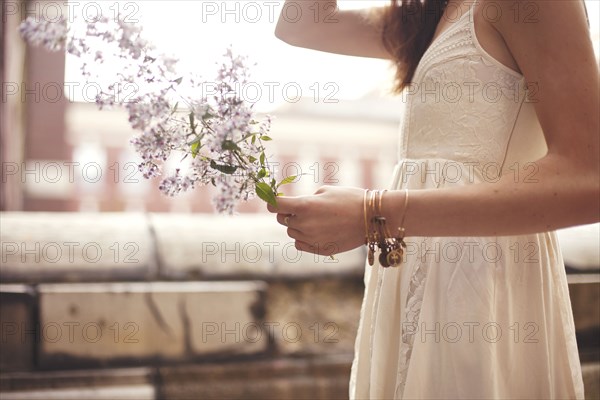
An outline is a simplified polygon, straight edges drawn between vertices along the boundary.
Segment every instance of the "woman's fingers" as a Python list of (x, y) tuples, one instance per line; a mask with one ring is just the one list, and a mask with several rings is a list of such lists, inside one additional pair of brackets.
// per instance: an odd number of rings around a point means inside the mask
[(294, 214), (296, 213), (299, 201), (299, 198), (297, 197), (278, 196), (276, 199), (277, 206), (274, 206), (268, 203), (267, 207), (268, 211), (272, 213), (290, 214)]
[(333, 255), (339, 253), (339, 249), (336, 243), (330, 242), (320, 244), (318, 243), (311, 243), (308, 237), (305, 241), (301, 240), (295, 240), (295, 246), (298, 250), (321, 255), (328, 256)]
[(286, 214), (278, 213), (276, 217), (277, 222), (287, 227), (296, 227), (297, 229), (297, 219), (295, 215), (291, 214)]
[(364, 244), (364, 223), (362, 218), (364, 195), (364, 189), (322, 186), (314, 195), (293, 197), (278, 197), (276, 207), (268, 206), (270, 212), (277, 213), (276, 219), (279, 224), (287, 227), (287, 235), (294, 240), (298, 250), (326, 256), (343, 252)]
[(314, 246), (302, 241), (296, 240), (295, 245), (296, 249), (300, 251), (306, 251), (304, 252), (314, 253)]
[(318, 236), (320, 235), (307, 234), (298, 227), (298, 223), (297, 216), (288, 214), (277, 214), (277, 221), (282, 225), (287, 227), (287, 236), (295, 241), (295, 246), (298, 250), (323, 255), (329, 255), (338, 253), (338, 246), (332, 242), (323, 242)]
[(287, 235), (291, 238), (295, 240), (298, 240), (303, 242), (308, 243), (312, 240), (311, 237), (299, 230), (294, 228), (288, 227), (287, 231)]

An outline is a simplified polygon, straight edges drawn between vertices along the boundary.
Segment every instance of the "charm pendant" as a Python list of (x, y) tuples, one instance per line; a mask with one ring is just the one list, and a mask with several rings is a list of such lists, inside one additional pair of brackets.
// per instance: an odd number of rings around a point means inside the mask
[(402, 261), (403, 252), (402, 248), (398, 248), (393, 250), (387, 255), (386, 260), (390, 266), (395, 267), (396, 267), (400, 265)]
[(389, 253), (388, 253), (387, 249), (383, 248), (379, 256), (379, 263), (385, 268), (389, 267), (390, 265), (388, 262), (388, 257)]

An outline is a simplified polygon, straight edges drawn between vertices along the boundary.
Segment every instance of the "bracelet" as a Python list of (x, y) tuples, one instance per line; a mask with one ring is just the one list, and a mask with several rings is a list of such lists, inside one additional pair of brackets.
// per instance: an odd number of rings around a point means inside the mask
[(363, 208), (365, 227), (365, 243), (368, 247), (368, 261), (370, 266), (374, 265), (375, 252), (377, 247), (381, 251), (378, 258), (380, 265), (386, 268), (391, 266), (395, 267), (401, 264), (406, 246), (404, 239), (404, 223), (408, 201), (408, 189), (405, 189), (405, 196), (402, 219), (397, 236), (391, 235), (386, 225), (386, 219), (382, 215), (382, 210), (383, 196), (387, 190), (379, 191), (366, 189), (364, 194), (363, 203)]
[(369, 241), (369, 229), (367, 215), (367, 197), (369, 190), (370, 189), (365, 189), (363, 201), (363, 211), (365, 230), (365, 244), (368, 245)]

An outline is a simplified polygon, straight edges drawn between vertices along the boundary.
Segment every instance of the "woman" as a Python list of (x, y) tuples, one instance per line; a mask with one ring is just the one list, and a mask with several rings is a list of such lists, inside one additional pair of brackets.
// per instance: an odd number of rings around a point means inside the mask
[(313, 195), (279, 198), (277, 208), (269, 206), (300, 250), (321, 254), (347, 251), (371, 241), (370, 248), (390, 255), (389, 249), (377, 250), (382, 236), (394, 237), (392, 251), (407, 243), (399, 267), (385, 267), (396, 262), (377, 258), (365, 271), (365, 290), (350, 382), (350, 398), (418, 398), (584, 398), (583, 386), (564, 266), (554, 229), (599, 221), (599, 122), (598, 67), (592, 48), (583, 1), (437, 0), (391, 2), (391, 6), (366, 14), (356, 11), (335, 11), (335, 0), (293, 2), (294, 19), (287, 16), (285, 6), (276, 29), (276, 36), (293, 45), (341, 54), (390, 59), (397, 65), (398, 90), (406, 89), (407, 100), (400, 138), (399, 159), (389, 191), (379, 192), (347, 187), (322, 187)]

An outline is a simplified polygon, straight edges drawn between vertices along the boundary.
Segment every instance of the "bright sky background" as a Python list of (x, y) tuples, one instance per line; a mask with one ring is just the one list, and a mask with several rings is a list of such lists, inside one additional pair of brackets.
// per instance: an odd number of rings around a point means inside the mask
[[(236, 52), (250, 56), (257, 65), (252, 68), (253, 78), (263, 95), (256, 108), (260, 111), (270, 111), (284, 102), (283, 85), (292, 85), (286, 95), (293, 96), (296, 92), (293, 87), (300, 87), (300, 94), (309, 97), (329, 95), (336, 99), (356, 99), (375, 89), (388, 87), (394, 74), (387, 61), (336, 55), (289, 46), (274, 37), (274, 31), (283, 1), (251, 1), (207, 1), (193, 0), (184, 1), (149, 0), (145, 1), (112, 1), (94, 2), (104, 7), (103, 14), (111, 17), (118, 7), (124, 15), (141, 22), (146, 36), (166, 53), (180, 58), (180, 71), (195, 71), (212, 80), (215, 69), (215, 62), (230, 43)], [(597, 55), (598, 48), (600, 0), (586, 0)], [(346, 9), (385, 4), (386, 0), (339, 0), (339, 8)], [(77, 60), (67, 56), (66, 82), (80, 81)], [(85, 2), (78, 2), (81, 6), (74, 9), (79, 21), (83, 22), (82, 9), (92, 14), (95, 8), (85, 8)], [(275, 85), (275, 99), (268, 99), (269, 88), (264, 82)], [(333, 85), (326, 86), (330, 81)]]

